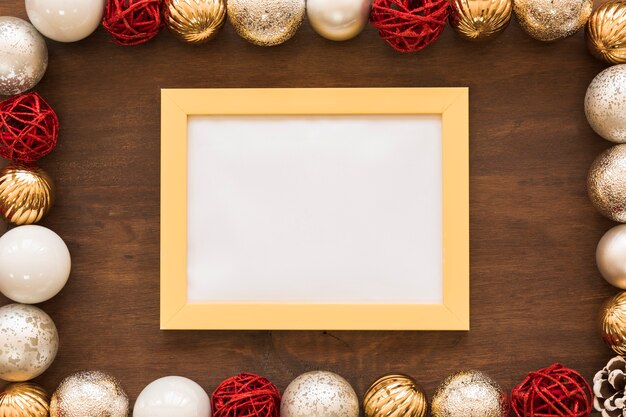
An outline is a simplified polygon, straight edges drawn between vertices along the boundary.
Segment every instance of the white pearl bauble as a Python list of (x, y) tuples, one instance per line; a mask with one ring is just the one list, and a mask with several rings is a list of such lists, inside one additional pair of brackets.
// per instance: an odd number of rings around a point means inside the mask
[(626, 289), (626, 225), (618, 225), (607, 231), (598, 243), (596, 251), (596, 260), (597, 266), (604, 279), (612, 285), (622, 289)]
[(154, 381), (144, 388), (138, 397), (133, 410), (133, 417), (211, 417), (211, 407), (209, 397), (202, 387), (190, 379), (178, 376), (167, 376)]
[(63, 240), (55, 233), (49, 229), (36, 225), (27, 225), (14, 228), (0, 237), (0, 292), (12, 300), (20, 303), (33, 304), (45, 301), (56, 295), (65, 285), (69, 277), (71, 266), (71, 260), (69, 251)]
[(51, 365), (57, 354), (59, 340), (56, 326), (50, 317), (42, 310), (34, 306), (19, 304), (10, 304), (0, 307), (0, 379), (8, 381), (25, 381), (37, 377)]
[(363, 29), (368, 22), (371, 4), (371, 0), (307, 0), (307, 15), (309, 22), (315, 31), (320, 35), (330, 40), (339, 41), (347, 40), (356, 37)]
[(93, 33), (99, 26), (102, 20), (106, 0), (25, 0), (26, 11), (31, 22), (43, 35), (53, 40), (61, 42), (73, 42), (81, 40)]
[(590, 84), (587, 90), (585, 98), (585, 112), (589, 123), (596, 133), (608, 140), (617, 143), (626, 143), (626, 64), (614, 66), (604, 70), (595, 77)]
[(346, 380), (337, 374), (326, 371), (312, 371), (300, 375), (289, 384), (282, 397), (280, 413), (281, 417), (335, 417), (339, 416), (346, 417), (359, 417), (359, 400), (354, 390)]

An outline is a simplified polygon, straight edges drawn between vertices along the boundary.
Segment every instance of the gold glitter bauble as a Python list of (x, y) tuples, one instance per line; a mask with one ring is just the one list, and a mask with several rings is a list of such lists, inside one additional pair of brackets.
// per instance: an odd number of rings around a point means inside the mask
[(585, 33), (588, 47), (591, 53), (598, 58), (612, 64), (626, 63), (626, 0), (612, 0), (603, 4), (592, 13), (587, 24)]
[(169, 30), (180, 39), (185, 42), (194, 44), (206, 42), (214, 37), (225, 22), (226, 14), (226, 7), (225, 0), (166, 0), (164, 10), (165, 21)]
[(599, 212), (603, 215), (617, 222), (626, 222), (626, 144), (621, 144), (612, 147), (600, 154), (593, 163), (588, 174), (587, 183), (587, 187), (590, 200)]
[(16, 225), (32, 224), (40, 221), (52, 206), (54, 198), (54, 188), (52, 180), (41, 168), (28, 166), (14, 163), (7, 166), (0, 170), (0, 214), (8, 221)]
[(47, 392), (39, 386), (33, 383), (25, 382), (27, 383), (16, 383), (8, 385), (0, 394), (0, 417), (47, 417), (49, 410), (49, 398)]
[(118, 380), (111, 376), (99, 371), (80, 371), (64, 379), (52, 396), (50, 407), (50, 417), (127, 417), (129, 412), (129, 399)]
[(431, 408), (432, 417), (508, 417), (507, 395), (498, 384), (485, 374), (479, 371), (470, 370), (459, 372), (450, 376), (440, 385), (432, 399)]
[(305, 0), (227, 0), (228, 17), (231, 24), (240, 36), (252, 43), (261, 46), (272, 46), (280, 44), (292, 38), (302, 22), (305, 12)]
[(422, 388), (411, 377), (400, 374), (389, 374), (381, 377), (372, 384), (365, 394), (363, 402), (364, 413), (366, 417), (425, 417), (428, 407), (428, 403), (426, 395)]
[(514, 0), (514, 11), (521, 27), (532, 37), (541, 41), (551, 41), (567, 37), (575, 33), (584, 26), (591, 14), (593, 6), (593, 0)]
[(602, 338), (609, 347), (615, 352), (620, 355), (626, 355), (626, 292), (621, 292), (606, 301), (601, 308), (599, 318), (599, 325)]
[(483, 40), (501, 32), (507, 27), (511, 19), (512, 11), (512, 0), (451, 0), (451, 12), (449, 20), (452, 27), (461, 37), (471, 40)]

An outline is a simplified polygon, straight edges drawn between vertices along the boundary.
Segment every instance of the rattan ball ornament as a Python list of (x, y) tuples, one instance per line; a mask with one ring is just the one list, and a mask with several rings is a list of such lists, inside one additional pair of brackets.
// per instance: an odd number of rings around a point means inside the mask
[(42, 168), (16, 163), (11, 163), (0, 170), (0, 214), (7, 221), (15, 225), (23, 225), (37, 223), (49, 212), (54, 200), (54, 184), (46, 172)]
[(609, 148), (598, 156), (593, 163), (590, 168), (587, 179), (587, 188), (589, 197), (592, 203), (599, 212), (603, 215), (614, 221), (626, 223), (626, 144), (621, 144)]
[(49, 409), (49, 398), (47, 393), (43, 388), (36, 384), (28, 382), (22, 383), (15, 383), (7, 385), (0, 393), (0, 417), (48, 417)]
[(186, 43), (197, 44), (206, 42), (215, 37), (225, 22), (226, 16), (226, 5), (225, 0), (165, 0), (164, 12), (166, 24), (169, 30), (178, 38)]
[(162, 14), (162, 0), (107, 0), (103, 18), (102, 24), (105, 29), (111, 36), (114, 42), (123, 46), (132, 46), (144, 43), (152, 39), (161, 31), (164, 26)]
[(428, 407), (428, 401), (425, 392), (414, 379), (409, 376), (401, 374), (389, 374), (381, 377), (371, 384), (371, 385), (364, 395), (363, 404), (364, 413), (366, 417), (425, 417)]
[(572, 35), (582, 28), (586, 23), (592, 13), (593, 5), (593, 0), (514, 0), (514, 12), (521, 27), (532, 37), (541, 41), (552, 41), (564, 38)]
[(586, 92), (584, 104), (585, 112), (588, 121), (590, 125), (596, 133), (605, 139), (617, 143), (626, 143), (626, 64), (621, 64), (606, 69), (596, 75), (588, 87)]
[(512, 13), (512, 0), (451, 0), (451, 9), (449, 21), (452, 28), (462, 37), (469, 40), (485, 40), (503, 31), (508, 25), (511, 19)]
[(293, 37), (302, 23), (306, 10), (305, 0), (227, 0), (227, 13), (229, 21), (239, 35), (248, 41), (259, 46), (274, 46), (285, 42)]
[(227, 379), (220, 384), (211, 395), (212, 417), (279, 417), (281, 396), (277, 387), (266, 378), (250, 373), (243, 373)]
[(588, 48), (592, 55), (599, 59), (611, 64), (615, 64), (626, 63), (626, 1), (622, 0), (609, 0), (593, 11), (587, 23), (585, 33)]
[(626, 356), (626, 292), (620, 292), (606, 301), (601, 307), (599, 317), (599, 325), (601, 336), (605, 343), (616, 353), (620, 355)]

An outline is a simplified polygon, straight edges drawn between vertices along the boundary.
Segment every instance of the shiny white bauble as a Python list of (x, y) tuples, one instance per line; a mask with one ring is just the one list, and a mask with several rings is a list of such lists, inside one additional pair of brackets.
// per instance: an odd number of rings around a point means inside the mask
[(371, 4), (371, 0), (307, 0), (307, 15), (309, 22), (315, 31), (320, 35), (330, 40), (339, 41), (347, 40), (356, 37), (363, 29), (369, 20), (369, 16)]
[(167, 376), (156, 380), (145, 387), (138, 397), (133, 410), (133, 417), (211, 417), (211, 406), (209, 397), (202, 387), (190, 379), (178, 376)]
[(596, 260), (597, 266), (604, 279), (612, 285), (622, 289), (626, 289), (626, 225), (622, 224), (614, 227), (607, 231), (598, 243), (596, 251)]
[(81, 40), (93, 33), (99, 26), (102, 20), (106, 0), (25, 0), (26, 11), (31, 22), (40, 33), (53, 40), (61, 42), (73, 42)]

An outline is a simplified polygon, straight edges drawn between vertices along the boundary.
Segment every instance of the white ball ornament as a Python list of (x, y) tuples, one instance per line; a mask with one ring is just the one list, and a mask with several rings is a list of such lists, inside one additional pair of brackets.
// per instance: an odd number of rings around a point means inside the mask
[(367, 23), (369, 19), (371, 0), (307, 0), (307, 16), (310, 24), (317, 33), (327, 39), (337, 41), (342, 41), (354, 38), (359, 35)]
[(73, 42), (81, 40), (93, 33), (99, 26), (102, 20), (106, 0), (25, 0), (26, 11), (31, 22), (43, 35), (53, 40), (61, 42)]
[(14, 301), (29, 304), (35, 304), (48, 300), (57, 294), (65, 285), (69, 277), (71, 266), (71, 260), (69, 250), (61, 238), (51, 230), (37, 225), (26, 225), (17, 227), (4, 234), (0, 239), (0, 291), (7, 297)]
[(211, 408), (209, 396), (200, 385), (190, 379), (178, 376), (167, 376), (154, 381), (144, 388), (136, 400), (132, 417), (211, 417)]
[(596, 261), (598, 269), (606, 281), (617, 288), (626, 289), (626, 225), (618, 225), (607, 231), (598, 243), (596, 251)]
[(353, 388), (344, 378), (334, 373), (326, 371), (312, 371), (300, 375), (289, 384), (282, 397), (280, 413), (281, 417), (358, 417), (359, 413), (359, 400)]
[(613, 66), (599, 73), (592, 81), (587, 90), (585, 98), (585, 112), (589, 123), (596, 133), (608, 140), (617, 143), (626, 143), (626, 64), (622, 64)]

